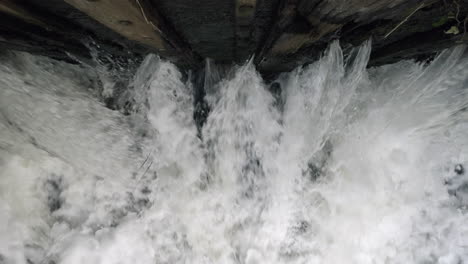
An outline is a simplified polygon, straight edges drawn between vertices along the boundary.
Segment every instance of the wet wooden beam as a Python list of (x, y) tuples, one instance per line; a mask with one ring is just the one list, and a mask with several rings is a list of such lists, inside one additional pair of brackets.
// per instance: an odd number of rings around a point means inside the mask
[(315, 60), (331, 41), (338, 38), (346, 51), (368, 39), (373, 38), (373, 53), (370, 64), (375, 65), (394, 62), (406, 58), (420, 58), (437, 52), (446, 47), (468, 41), (466, 30), (468, 18), (468, 0), (394, 0), (367, 1), (363, 0), (351, 0), (345, 3), (328, 0), (281, 0), (274, 23), (266, 39), (257, 52), (255, 62), (259, 71), (267, 74), (288, 71), (296, 67)]
[(149, 20), (142, 7), (139, 0), (63, 0), (112, 30), (129, 39), (149, 46), (163, 53), (170, 48), (161, 35), (155, 22)]
[(251, 56), (254, 51), (255, 46), (253, 33), (254, 31), (254, 17), (256, 8), (257, 0), (235, 0), (235, 48), (235, 53), (234, 57), (241, 62)]
[[(278, 17), (271, 31), (267, 40), (257, 55), (256, 62), (260, 69), (269, 69), (282, 64), (275, 58), (297, 53), (301, 48), (310, 46), (320, 40), (326, 35), (335, 32), (341, 28), (342, 24), (338, 23), (333, 23), (322, 20), (320, 15), (308, 13), (308, 9), (313, 10), (321, 3), (328, 1), (312, 0), (305, 1), (297, 0), (283, 0), (278, 11)], [(303, 62), (297, 59), (297, 63), (294, 67), (299, 65)], [(304, 2), (307, 2), (307, 6), (304, 6)]]
[(161, 36), (174, 51), (177, 57), (178, 58), (173, 58), (172, 62), (176, 62), (179, 65), (188, 65), (192, 67), (198, 66), (202, 59), (199, 55), (194, 52), (186, 40), (182, 38), (181, 34), (175, 28), (170, 22), (161, 12), (157, 5), (153, 1), (149, 0), (134, 0), (138, 5), (141, 9), (146, 21), (152, 21), (150, 22)]
[(221, 63), (232, 63), (235, 59), (234, 53), (235, 41), (235, 0), (146, 0), (154, 5), (159, 10), (161, 15), (170, 23), (196, 54), (203, 58), (209, 58)]
[(65, 21), (59, 22), (31, 8), (24, 1), (12, 0), (0, 0), (0, 48), (29, 52), (53, 58), (70, 62), (76, 62), (78, 58), (81, 62), (91, 63), (91, 56), (87, 47), (80, 41), (88, 35), (83, 32), (78, 32)]
[(220, 64), (242, 63), (255, 53), (255, 63), (259, 71), (266, 74), (283, 72), (314, 61), (332, 40), (339, 39), (345, 52), (372, 37), (373, 41), (373, 54), (369, 63), (377, 65), (394, 62), (406, 58), (420, 58), (450, 46), (468, 41), (468, 0), (351, 0), (346, 3), (328, 0), (103, 0), (0, 0), (0, 46), (66, 60), (71, 53), (74, 57), (90, 59), (87, 40), (91, 40), (113, 57), (125, 58), (142, 57), (147, 53), (154, 52), (184, 68), (198, 68), (204, 58), (211, 58)]
[(267, 54), (268, 54), (278, 38), (283, 34), (285, 30), (293, 21), (296, 16), (297, 12), (296, 7), (299, 0), (280, 0), (276, 11), (277, 15), (275, 16), (270, 29), (266, 36), (265, 40), (261, 43), (259, 43), (259, 47), (256, 53), (254, 61), (255, 65), (260, 65), (265, 62)]

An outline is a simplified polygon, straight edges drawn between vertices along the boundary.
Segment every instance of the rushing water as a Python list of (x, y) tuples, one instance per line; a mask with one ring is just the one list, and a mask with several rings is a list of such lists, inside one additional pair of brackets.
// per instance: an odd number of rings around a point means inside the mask
[(468, 263), (468, 128), (468, 60), (462, 46), (444, 52), (428, 65), (407, 61), (366, 70), (371, 44), (365, 44), (345, 59), (337, 42), (333, 43), (321, 59), (315, 63), (280, 76), (275, 85), (266, 85), (251, 63), (233, 69), (223, 78), (216, 78), (216, 69), (207, 67), (205, 99), (211, 110), (205, 123), (198, 133), (194, 117), (193, 89), (175, 66), (152, 55), (145, 59), (122, 97), (132, 103), (127, 115), (106, 108), (98, 99), (95, 70), (23, 54), (2, 55), (0, 72), (0, 263), (169, 263), (339, 263)]

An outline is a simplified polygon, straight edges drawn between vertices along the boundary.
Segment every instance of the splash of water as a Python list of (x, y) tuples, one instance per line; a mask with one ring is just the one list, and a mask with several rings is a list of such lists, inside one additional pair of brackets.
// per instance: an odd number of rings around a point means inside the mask
[(462, 46), (443, 52), (428, 65), (407, 61), (366, 70), (371, 44), (366, 43), (345, 59), (337, 42), (333, 43), (322, 58), (315, 63), (280, 76), (274, 85), (266, 85), (251, 63), (235, 69), (223, 79), (210, 78), (205, 100), (211, 110), (202, 131), (198, 132), (194, 118), (193, 89), (175, 66), (152, 55), (144, 60), (126, 94), (134, 106), (129, 116), (104, 108), (93, 92), (93, 70), (23, 54), (5, 56), (0, 67), (0, 209), (0, 263), (363, 263), (462, 263), (468, 260), (468, 177), (464, 169), (468, 164), (468, 60)]

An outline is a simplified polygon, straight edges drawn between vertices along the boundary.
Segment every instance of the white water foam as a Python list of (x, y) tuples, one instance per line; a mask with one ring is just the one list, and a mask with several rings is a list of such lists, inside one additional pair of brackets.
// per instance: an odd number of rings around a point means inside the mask
[(229, 76), (210, 86), (206, 98), (211, 110), (199, 138), (193, 116), (193, 89), (174, 65), (149, 54), (141, 65), (128, 90), (133, 106), (130, 117), (108, 109), (99, 102), (93, 89), (96, 76), (93, 70), (26, 54), (3, 55), (0, 73), (0, 263), (349, 263), (468, 263), (468, 171), (468, 68), (468, 61), (462, 46), (443, 52), (428, 65), (407, 61), (366, 70), (371, 45), (367, 42), (345, 59), (336, 41), (318, 62), (282, 75), (277, 81), (282, 89), (273, 89), (266, 85), (251, 63), (235, 68)]

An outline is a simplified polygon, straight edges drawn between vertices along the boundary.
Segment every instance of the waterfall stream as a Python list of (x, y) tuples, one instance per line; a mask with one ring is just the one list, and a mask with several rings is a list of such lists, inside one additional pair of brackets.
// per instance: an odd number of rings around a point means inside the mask
[(1, 54), (0, 78), (0, 263), (90, 264), (99, 263), (238, 263), (253, 264), (294, 263), (438, 263), (451, 264), (468, 263), (468, 60), (463, 46), (444, 51), (431, 62), (402, 61), (396, 64), (366, 68), (372, 47), (368, 41), (345, 57), (338, 43), (334, 42), (317, 62), (280, 75), (272, 84), (266, 84), (251, 62), (234, 67), (220, 77), (213, 64), (205, 70), (205, 101), (209, 112), (201, 128), (194, 120), (194, 87), (174, 65), (153, 55), (147, 56), (132, 79), (121, 99), (132, 102), (127, 114), (106, 108), (97, 91), (96, 70), (85, 66), (73, 65), (23, 53)]

